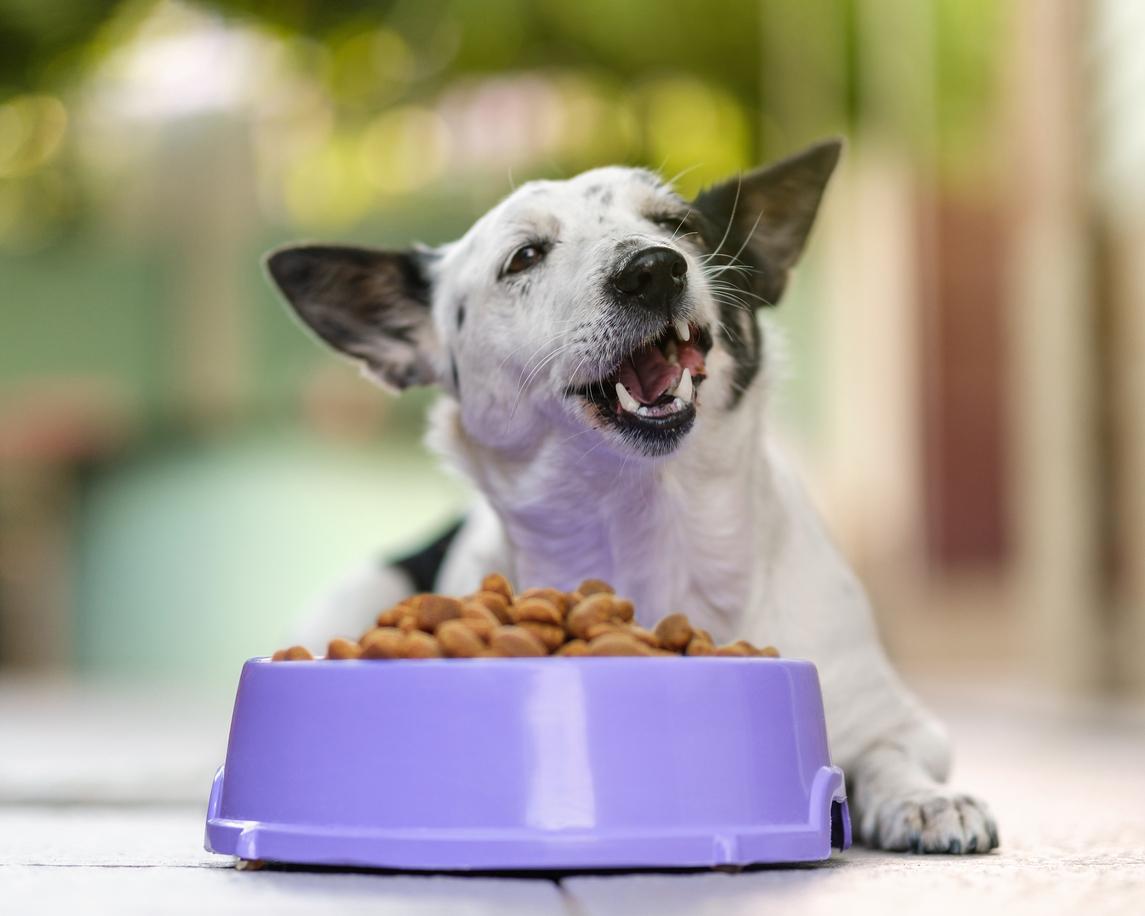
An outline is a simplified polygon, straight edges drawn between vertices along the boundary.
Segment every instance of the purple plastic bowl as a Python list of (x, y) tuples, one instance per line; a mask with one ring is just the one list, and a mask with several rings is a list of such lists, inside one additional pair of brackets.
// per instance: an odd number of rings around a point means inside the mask
[(810, 662), (759, 658), (549, 658), (460, 660), (289, 662), (247, 661), (240, 677), (226, 760), (214, 779), (207, 814), (206, 849), (247, 859), (418, 870), (550, 870), (732, 866), (820, 860), (851, 843), (843, 773), (830, 763), (817, 671)]

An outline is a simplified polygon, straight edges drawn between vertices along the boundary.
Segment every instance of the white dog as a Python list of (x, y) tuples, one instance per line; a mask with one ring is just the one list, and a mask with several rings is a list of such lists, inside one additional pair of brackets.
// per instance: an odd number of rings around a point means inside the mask
[(899, 682), (882, 651), (864, 590), (832, 544), (791, 468), (769, 440), (765, 411), (772, 348), (756, 313), (777, 303), (806, 240), (841, 146), (833, 140), (684, 200), (648, 170), (602, 167), (569, 180), (524, 184), (455, 242), (436, 249), (393, 251), (305, 245), (276, 251), (268, 260), (269, 273), (307, 326), (389, 388), (436, 384), (445, 392), (432, 413), (431, 443), (475, 482), (485, 498), (457, 531), (402, 567), (372, 568), (341, 589), (304, 634), (320, 646), (334, 632), (361, 632), (379, 609), (419, 587), (466, 594), (488, 570), (503, 570), (520, 586), (574, 587), (585, 577), (602, 577), (634, 601), (645, 627), (670, 610), (682, 610), (721, 642), (743, 637), (816, 662), (821, 676), (832, 754), (847, 774), (858, 837), (885, 849), (957, 853), (986, 852), (998, 845), (995, 823), (983, 802), (944, 787), (951, 757), (944, 732)]

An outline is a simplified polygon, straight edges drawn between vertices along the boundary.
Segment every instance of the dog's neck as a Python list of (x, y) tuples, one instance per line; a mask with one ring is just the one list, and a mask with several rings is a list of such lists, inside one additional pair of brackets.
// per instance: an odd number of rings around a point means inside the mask
[(758, 501), (770, 486), (770, 471), (762, 445), (762, 393), (752, 390), (732, 413), (702, 416), (677, 453), (655, 461), (627, 458), (590, 446), (571, 449), (567, 431), (556, 430), (511, 453), (482, 446), (464, 433), (455, 402), (440, 406), (435, 415), (435, 445), (472, 477), (501, 519), (512, 554), (513, 572), (519, 587), (550, 586), (571, 589), (588, 576), (606, 579), (635, 602), (642, 623), (650, 624), (664, 614), (678, 609), (716, 633), (733, 632), (745, 607), (763, 546)]

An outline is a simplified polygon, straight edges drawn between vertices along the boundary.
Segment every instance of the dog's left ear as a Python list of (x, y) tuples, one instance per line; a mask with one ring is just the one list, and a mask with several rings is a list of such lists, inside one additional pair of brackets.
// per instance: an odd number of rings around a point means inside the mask
[(716, 254), (712, 261), (714, 267), (731, 263), (736, 256), (757, 272), (753, 278), (761, 296), (771, 305), (777, 302), (785, 287), (788, 272), (802, 253), (827, 183), (839, 159), (843, 144), (839, 138), (821, 142), (775, 164), (758, 169), (704, 190), (692, 204), (708, 221), (705, 240)]
[(301, 320), (326, 344), (363, 363), (369, 374), (393, 390), (434, 383), (438, 380), (437, 361), (440, 349), (431, 316), (431, 285), (427, 268), (434, 254), (427, 250), (387, 251), (347, 246), (300, 245), (272, 251), (265, 261), (269, 274)]

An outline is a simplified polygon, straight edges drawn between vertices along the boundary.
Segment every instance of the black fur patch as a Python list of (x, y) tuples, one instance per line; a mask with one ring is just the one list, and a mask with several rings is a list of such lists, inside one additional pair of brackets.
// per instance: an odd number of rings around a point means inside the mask
[(729, 408), (735, 408), (761, 368), (763, 355), (762, 334), (754, 310), (749, 310), (725, 301), (719, 303), (721, 326), (719, 334), (734, 361)]
[[(759, 279), (767, 276), (767, 267), (745, 250), (735, 263), (743, 269), (723, 271), (716, 280), (720, 288), (712, 291), (718, 306), (719, 326), (714, 330), (734, 362), (728, 408), (734, 409), (758, 373), (763, 361), (762, 333), (755, 314), (755, 306), (761, 305)], [(704, 216), (695, 219), (698, 243), (707, 255), (712, 256), (724, 235), (724, 229)], [(731, 257), (741, 246), (743, 239), (732, 240), (733, 233), (729, 232), (720, 251), (710, 259), (711, 270), (732, 263)]]
[(466, 302), (464, 298), (462, 298), (457, 305), (457, 327), (459, 331), (463, 327), (466, 315)]
[(429, 545), (413, 553), (400, 558), (389, 564), (405, 572), (412, 582), (416, 592), (428, 592), (434, 590), (436, 580), (448, 550), (464, 523), (459, 521), (452, 525)]

